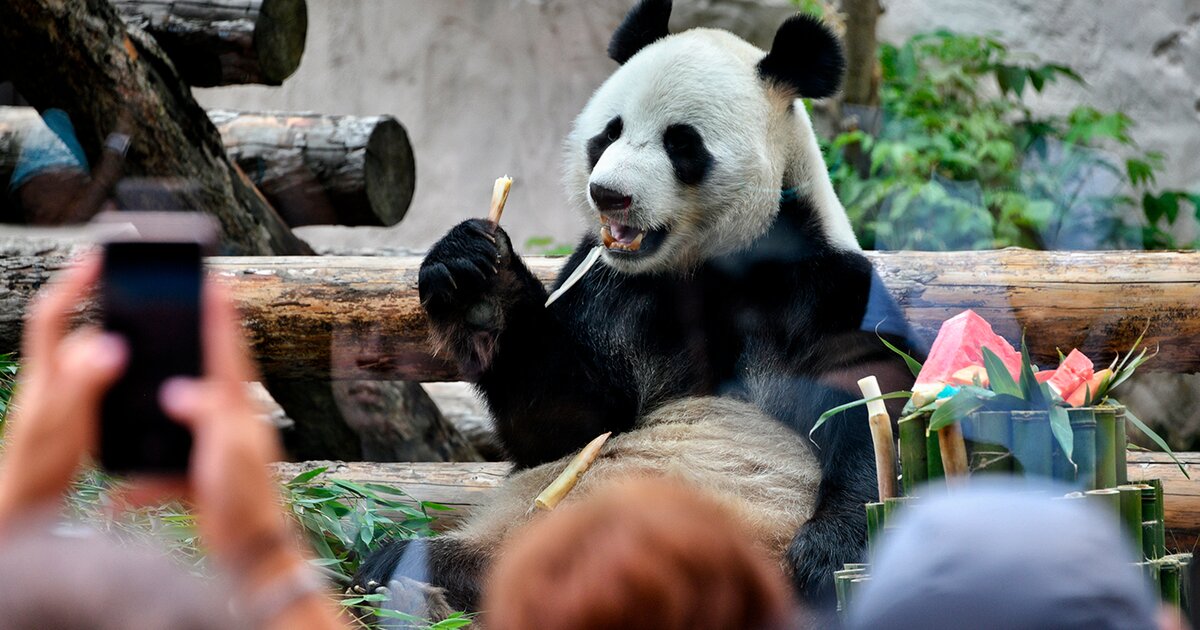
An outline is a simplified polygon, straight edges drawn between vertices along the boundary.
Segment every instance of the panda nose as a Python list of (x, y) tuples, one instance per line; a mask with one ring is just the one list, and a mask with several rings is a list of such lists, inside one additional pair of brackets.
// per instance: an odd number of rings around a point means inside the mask
[(590, 185), (590, 196), (600, 211), (624, 210), (630, 206), (632, 201), (632, 197), (594, 183)]

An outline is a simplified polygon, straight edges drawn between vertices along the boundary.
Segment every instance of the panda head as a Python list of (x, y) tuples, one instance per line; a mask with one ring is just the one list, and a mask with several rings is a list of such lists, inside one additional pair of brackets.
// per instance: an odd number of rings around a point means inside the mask
[(814, 208), (827, 242), (845, 248), (857, 247), (845, 213), (833, 193), (806, 110), (797, 98), (823, 98), (837, 92), (845, 61), (837, 38), (817, 21), (798, 14), (784, 23), (778, 31), (768, 53), (725, 31), (698, 28), (673, 35), (667, 31), (671, 0), (642, 0), (626, 17), (611, 39), (608, 54), (622, 66), (599, 88), (577, 118), (567, 141), (566, 178), (569, 196), (604, 245), (604, 260), (618, 271), (641, 273), (689, 268), (709, 258), (743, 248), (766, 231), (780, 210), (781, 189), (793, 189)]

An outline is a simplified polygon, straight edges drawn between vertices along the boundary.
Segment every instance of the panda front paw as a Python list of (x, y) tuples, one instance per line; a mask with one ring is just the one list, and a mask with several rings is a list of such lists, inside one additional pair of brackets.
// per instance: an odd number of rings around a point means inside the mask
[(483, 219), (471, 219), (458, 224), (431, 248), (420, 268), (418, 284), (421, 303), (433, 321), (449, 323), (465, 323), (477, 329), (495, 328), (498, 320), (496, 293), (498, 289), (500, 270), (506, 267), (512, 256), (511, 242), (504, 230)]

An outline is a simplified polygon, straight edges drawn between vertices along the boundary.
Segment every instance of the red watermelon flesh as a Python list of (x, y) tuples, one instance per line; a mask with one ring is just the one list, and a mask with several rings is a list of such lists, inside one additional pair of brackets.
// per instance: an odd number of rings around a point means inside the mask
[(1066, 357), (1055, 371), (1053, 376), (1046, 383), (1061, 397), (1065, 398), (1094, 376), (1094, 366), (1090, 359), (1076, 349), (1073, 349), (1070, 354)]
[(914, 405), (918, 406), (934, 398), (943, 385), (950, 382), (955, 373), (967, 367), (984, 365), (982, 348), (986, 347), (998, 356), (1015, 380), (1020, 376), (1021, 356), (1008, 341), (996, 334), (988, 322), (971, 310), (967, 310), (945, 321), (941, 327), (914, 386)]

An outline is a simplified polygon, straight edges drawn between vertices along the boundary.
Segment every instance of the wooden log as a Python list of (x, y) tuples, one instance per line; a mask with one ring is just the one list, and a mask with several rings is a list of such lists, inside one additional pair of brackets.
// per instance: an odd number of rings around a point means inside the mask
[(190, 206), (214, 215), (221, 224), (223, 250), (241, 255), (284, 255), (311, 254), (311, 249), (292, 234), (273, 209), (226, 157), (218, 132), (155, 41), (136, 28), (127, 28), (107, 0), (81, 0), (65, 3), (54, 0), (27, 0), (0, 3), (0, 58), (21, 60), (8, 66), (15, 86), (35, 108), (59, 107), (67, 112), (89, 161), (96, 164), (105, 136), (124, 119), (130, 128), (131, 141), (125, 171), (134, 176), (184, 178), (197, 191)]
[[(408, 136), (402, 125), (391, 116), (332, 116), (303, 113), (249, 113), (212, 109), (207, 113), (218, 129), (229, 156), (265, 196), (288, 226), (335, 224), (357, 226), (390, 226), (399, 222), (407, 212), (415, 187), (415, 162)], [(36, 110), (29, 107), (0, 107), (0, 187), (6, 186), (11, 179), (24, 138), (45, 128)]]
[[(1143, 370), (1187, 373), (1200, 371), (1200, 300), (1196, 299), (1200, 278), (1200, 252), (1045, 252), (1011, 249), (979, 252), (868, 252), (888, 292), (895, 298), (917, 334), (930, 341), (943, 321), (966, 308), (973, 308), (1011, 341), (1018, 342), (1024, 329), (1034, 360), (1044, 365), (1058, 364), (1056, 348), (1077, 347), (1098, 362), (1106, 362), (1117, 352), (1124, 353), (1148, 325), (1145, 343), (1161, 351)], [(443, 381), (460, 379), (454, 366), (429, 354), (426, 322), (415, 290), (420, 257), (264, 257), (211, 259), (209, 268), (232, 287), (265, 374), (302, 380), (316, 378)], [(0, 352), (17, 348), (24, 299), (60, 261), (10, 250), (0, 241), (0, 256), (26, 256), (0, 272)], [(335, 332), (370, 335), (372, 346), (366, 368), (354, 352), (330, 353)], [(530, 257), (525, 262), (543, 282), (551, 283), (563, 259)]]
[(305, 0), (111, 0), (123, 20), (151, 34), (169, 56), (183, 79), (191, 85), (201, 87), (242, 84), (279, 85), (298, 68), (305, 45), (307, 30), (307, 6)]
[[(455, 507), (455, 511), (438, 515), (443, 528), (458, 520), (488, 499), (491, 490), (500, 484), (510, 469), (510, 465), (502, 462), (459, 464), (433, 463), (376, 464), (347, 462), (301, 462), (274, 465), (280, 479), (288, 479), (302, 472), (318, 467), (329, 467), (327, 476), (359, 482), (376, 482), (396, 486), (412, 494), (416, 499), (436, 502)], [(1168, 550), (1191, 551), (1200, 534), (1200, 453), (1176, 453), (1194, 480), (1187, 480), (1165, 453), (1130, 452), (1128, 471), (1131, 483), (1146, 479), (1163, 479), (1164, 487)]]
[(264, 113), (211, 110), (207, 113), (219, 130), (227, 152), (266, 196), (290, 226), (329, 224), (356, 226), (392, 226), (402, 220), (410, 204), (415, 186), (415, 159), (405, 128), (391, 116), (336, 116), (306, 113)]

